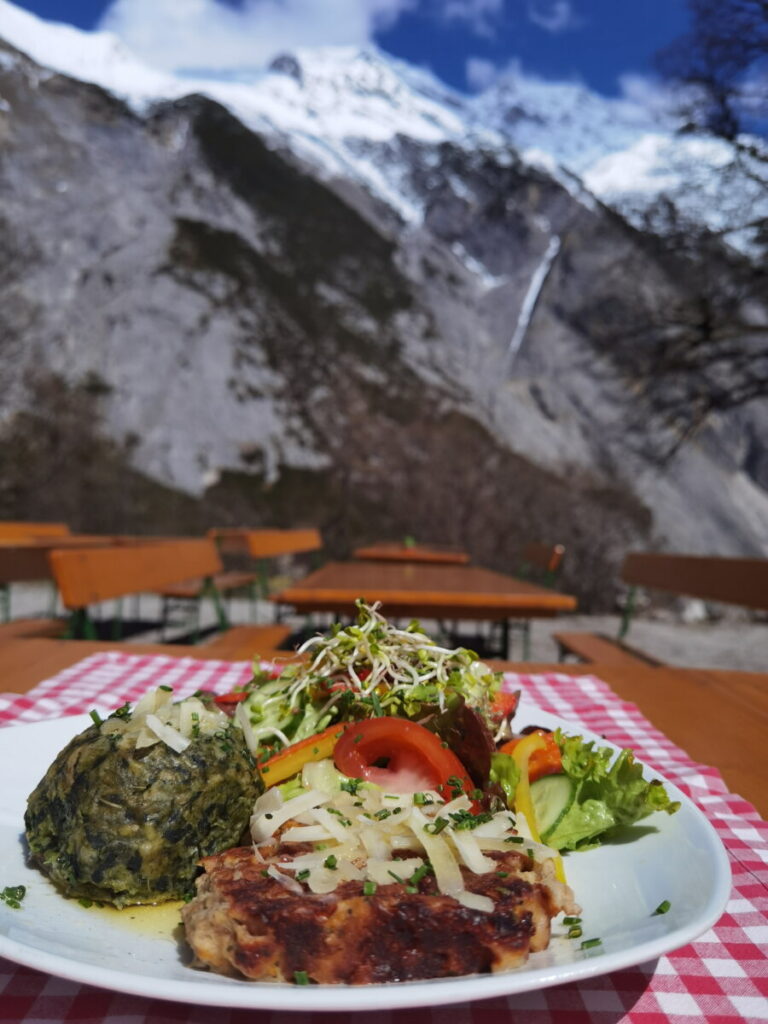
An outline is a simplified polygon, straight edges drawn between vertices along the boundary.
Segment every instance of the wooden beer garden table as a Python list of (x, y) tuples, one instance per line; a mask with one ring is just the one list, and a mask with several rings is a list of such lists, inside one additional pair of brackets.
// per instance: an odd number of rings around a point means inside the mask
[(508, 652), (509, 620), (552, 616), (562, 612), (573, 611), (577, 603), (574, 597), (481, 567), (462, 565), (401, 562), (360, 561), (331, 562), (271, 597), (279, 605), (290, 605), (299, 613), (330, 612), (340, 615), (353, 615), (356, 611), (356, 601), (361, 598), (369, 602), (381, 601), (383, 613), (389, 617), (413, 617), (452, 621), (470, 620), (501, 624), (503, 630), (502, 649)]
[(378, 542), (373, 544), (357, 548), (353, 552), (353, 558), (366, 561), (386, 561), (449, 564), (468, 564), (470, 560), (469, 554), (463, 551), (446, 547), (434, 545), (412, 544), (393, 542)]

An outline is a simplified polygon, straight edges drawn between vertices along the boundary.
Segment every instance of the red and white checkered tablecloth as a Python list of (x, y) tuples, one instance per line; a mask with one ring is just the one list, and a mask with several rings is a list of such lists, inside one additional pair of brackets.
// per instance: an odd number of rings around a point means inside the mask
[[(710, 1024), (768, 1020), (768, 825), (748, 802), (729, 792), (716, 769), (695, 763), (652, 726), (634, 705), (621, 701), (604, 682), (592, 676), (522, 675), (507, 676), (508, 689), (522, 688), (530, 702), (622, 746), (631, 746), (640, 758), (678, 785), (708, 815), (729, 853), (733, 875), (732, 896), (720, 921), (696, 941), (652, 963), (577, 982), (502, 998), (445, 1007), (345, 1014), (347, 1024), (437, 1024), (448, 1019), (454, 1024), (688, 1024), (705, 1019)], [(160, 683), (171, 685), (179, 698), (202, 688), (222, 693), (251, 678), (250, 664), (109, 653), (92, 656), (40, 684), (26, 696), (0, 695), (0, 725), (11, 725), (120, 706)], [(0, 959), (0, 1023), (76, 1022), (84, 1024), (327, 1024), (330, 1015), (212, 1008), (163, 1001), (106, 991), (62, 980)]]

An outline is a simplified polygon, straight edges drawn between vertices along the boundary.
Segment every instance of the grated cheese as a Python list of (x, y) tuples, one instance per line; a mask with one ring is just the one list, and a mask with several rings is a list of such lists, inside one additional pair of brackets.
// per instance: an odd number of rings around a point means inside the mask
[(229, 717), (219, 709), (208, 707), (196, 697), (192, 696), (177, 702), (173, 702), (173, 692), (168, 688), (159, 687), (145, 693), (136, 704), (128, 716), (110, 716), (100, 726), (102, 733), (106, 735), (114, 733), (135, 737), (135, 747), (140, 750), (162, 742), (179, 754), (184, 751), (196, 736), (213, 734), (227, 728), (229, 724)]
[[(307, 765), (302, 781), (311, 787), (286, 798), (279, 787), (272, 787), (257, 799), (251, 819), (251, 835), (255, 845), (277, 838), (280, 844), (317, 843), (317, 849), (291, 856), (289, 851), (279, 858), (279, 871), (300, 877), (312, 893), (330, 893), (344, 880), (372, 881), (379, 885), (401, 881), (407, 884), (415, 873), (426, 867), (434, 873), (437, 889), (469, 908), (491, 913), (495, 902), (489, 897), (467, 891), (461, 866), (478, 875), (495, 870), (496, 863), (486, 851), (523, 850), (505, 841), (516, 835), (513, 816), (505, 810), (476, 821), (469, 798), (463, 794), (445, 804), (437, 792), (424, 791), (415, 804), (413, 794), (389, 793), (370, 783), (361, 783), (354, 794), (340, 788), (342, 779), (329, 761)], [(526, 842), (524, 849), (541, 862), (554, 859), (556, 852), (536, 842)]]

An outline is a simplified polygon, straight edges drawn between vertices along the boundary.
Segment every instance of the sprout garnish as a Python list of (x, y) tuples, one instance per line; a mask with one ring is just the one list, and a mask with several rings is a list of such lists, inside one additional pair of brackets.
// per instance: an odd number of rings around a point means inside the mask
[(425, 705), (445, 710), (447, 694), (457, 693), (486, 717), (501, 678), (482, 663), (474, 652), (461, 647), (451, 649), (438, 645), (414, 620), (404, 630), (390, 623), (379, 611), (379, 605), (357, 600), (357, 623), (344, 627), (336, 624), (329, 633), (310, 637), (297, 651), (310, 656), (305, 663), (287, 666), (278, 679), (257, 679), (243, 709), (249, 716), (253, 740), (274, 750), (312, 735), (336, 721), (386, 715), (416, 718)]

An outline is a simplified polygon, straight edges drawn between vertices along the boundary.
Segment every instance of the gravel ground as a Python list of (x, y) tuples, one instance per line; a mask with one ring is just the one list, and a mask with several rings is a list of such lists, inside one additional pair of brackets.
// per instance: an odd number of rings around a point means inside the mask
[[(633, 621), (626, 642), (663, 662), (681, 666), (720, 668), (768, 672), (768, 619), (752, 620), (745, 614), (733, 609), (716, 618), (702, 618), (706, 611), (700, 602), (690, 602), (677, 613), (669, 611), (638, 614)], [(598, 632), (610, 637), (616, 637), (619, 621), (618, 616), (575, 615), (533, 621), (531, 631), (531, 660), (539, 662), (556, 662), (558, 649), (551, 637), (554, 632), (579, 631)], [(12, 612), (14, 617), (51, 614), (51, 590), (46, 586), (16, 586), (12, 593)], [(231, 601), (229, 607), (232, 623), (274, 621), (274, 609), (268, 602), (260, 602), (252, 609), (246, 601)], [(184, 627), (167, 629), (165, 637), (158, 630), (142, 633), (124, 642), (150, 642), (174, 638)], [(143, 595), (139, 607), (141, 618), (159, 618), (160, 602), (152, 595)], [(215, 623), (213, 612), (208, 602), (203, 610), (202, 625)], [(522, 648), (519, 636), (513, 635), (513, 659), (522, 659)], [(124, 602), (123, 614), (128, 617), (135, 613), (135, 602), (130, 599)], [(297, 629), (309, 624), (302, 618), (288, 618), (286, 622)], [(319, 631), (325, 627), (325, 621), (318, 620), (308, 625)], [(103, 615), (113, 615), (115, 605), (105, 605)], [(424, 627), (432, 633), (436, 625), (424, 621)]]

